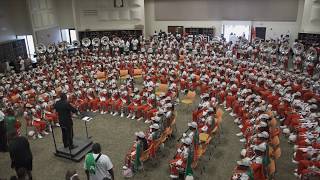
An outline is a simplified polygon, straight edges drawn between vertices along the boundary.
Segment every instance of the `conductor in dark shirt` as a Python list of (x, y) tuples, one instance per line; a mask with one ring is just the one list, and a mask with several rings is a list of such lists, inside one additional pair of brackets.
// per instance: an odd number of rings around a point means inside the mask
[(13, 138), (9, 144), (9, 150), (11, 161), (11, 168), (14, 168), (18, 175), (18, 170), (22, 168), (23, 168), (27, 171), (27, 175), (28, 175), (30, 180), (32, 180), (32, 173), (31, 175), (32, 168), (32, 164), (33, 158), (28, 140), (25, 137), (21, 136), (19, 137), (17, 137)]
[(66, 148), (68, 147), (72, 149), (77, 147), (73, 145), (73, 128), (72, 113), (76, 113), (79, 111), (71, 105), (67, 100), (67, 98), (66, 94), (62, 93), (60, 97), (60, 100), (56, 102), (56, 103), (54, 106), (55, 109), (58, 114), (60, 126), (61, 126), (63, 142), (65, 148)]

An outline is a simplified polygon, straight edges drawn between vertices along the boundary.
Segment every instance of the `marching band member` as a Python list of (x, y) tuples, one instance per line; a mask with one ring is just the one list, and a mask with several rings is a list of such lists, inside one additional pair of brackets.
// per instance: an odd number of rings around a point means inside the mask
[(181, 140), (182, 144), (180, 148), (178, 149), (174, 159), (170, 161), (170, 177), (173, 178), (178, 178), (181, 171), (186, 173), (184, 174), (186, 175), (192, 175), (192, 170), (191, 166), (193, 159), (193, 150), (191, 146), (192, 144), (192, 139), (187, 137)]
[(141, 169), (143, 166), (142, 162), (140, 161), (141, 153), (146, 150), (148, 149), (148, 143), (144, 133), (141, 131), (136, 133), (135, 132), (136, 137), (135, 152), (134, 169), (135, 172)]
[(127, 118), (135, 119), (136, 117), (137, 109), (139, 105), (140, 107), (141, 103), (141, 99), (140, 95), (135, 95), (133, 98), (133, 102), (132, 100), (131, 104), (128, 105), (128, 109), (129, 115), (128, 114)]

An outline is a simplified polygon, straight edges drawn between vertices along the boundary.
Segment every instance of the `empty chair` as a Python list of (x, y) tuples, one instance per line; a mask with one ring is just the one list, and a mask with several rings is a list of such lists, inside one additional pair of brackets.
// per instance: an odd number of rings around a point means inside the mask
[(168, 84), (160, 84), (156, 91), (156, 95), (158, 95), (158, 96), (162, 93), (166, 93), (168, 89)]
[(106, 73), (104, 72), (98, 71), (96, 74), (96, 76), (97, 80), (101, 81), (105, 81), (106, 79)]
[(187, 95), (185, 96), (187, 97), (183, 97), (185, 98), (181, 100), (181, 103), (186, 104), (188, 105), (193, 103), (196, 95), (195, 91), (188, 91)]
[(128, 70), (120, 70), (120, 79), (126, 79), (127, 78), (129, 74)]
[(133, 74), (134, 78), (138, 78), (142, 77), (143, 73), (142, 69), (134, 69)]

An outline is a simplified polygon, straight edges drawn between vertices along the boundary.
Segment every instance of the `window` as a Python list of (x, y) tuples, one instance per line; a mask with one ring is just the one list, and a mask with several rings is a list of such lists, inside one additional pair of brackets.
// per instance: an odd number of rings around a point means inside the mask
[(69, 30), (70, 34), (70, 38), (71, 42), (75, 40), (77, 40), (77, 35), (76, 30), (72, 29)]
[(62, 29), (61, 31), (62, 41), (66, 41), (70, 43), (70, 36), (69, 29)]
[(16, 36), (18, 40), (19, 39), (23, 39), (25, 40), (26, 50), (27, 48), (28, 57), (32, 58), (35, 54), (35, 48), (34, 44), (33, 37), (32, 35), (22, 35), (20, 36)]
[(63, 41), (65, 41), (69, 43), (72, 43), (72, 41), (77, 40), (77, 35), (76, 30), (72, 29), (61, 29), (62, 42)]

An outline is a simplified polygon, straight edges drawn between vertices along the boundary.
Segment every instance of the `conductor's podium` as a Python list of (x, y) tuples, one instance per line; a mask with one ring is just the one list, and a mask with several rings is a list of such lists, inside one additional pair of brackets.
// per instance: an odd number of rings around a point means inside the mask
[(59, 147), (56, 149), (55, 156), (61, 157), (64, 158), (69, 159), (76, 162), (80, 162), (84, 156), (92, 150), (92, 146), (93, 144), (92, 140), (84, 138), (80, 138), (77, 137), (73, 138), (73, 144), (78, 147), (75, 148), (70, 150), (69, 148)]
[(58, 157), (60, 157), (71, 160), (76, 162), (80, 162), (86, 155), (87, 153), (91, 152), (93, 144), (93, 140), (92, 142), (91, 137), (88, 136), (87, 123), (88, 122), (92, 120), (92, 118), (87, 116), (84, 116), (80, 119), (83, 120), (85, 123), (86, 133), (86, 137), (82, 138), (78, 137), (74, 137), (73, 140), (73, 145), (78, 147), (71, 149), (69, 147), (65, 148), (63, 146), (57, 147), (56, 141), (55, 138), (54, 133), (52, 130), (52, 134), (54, 142), (55, 147), (55, 151), (54, 155)]

